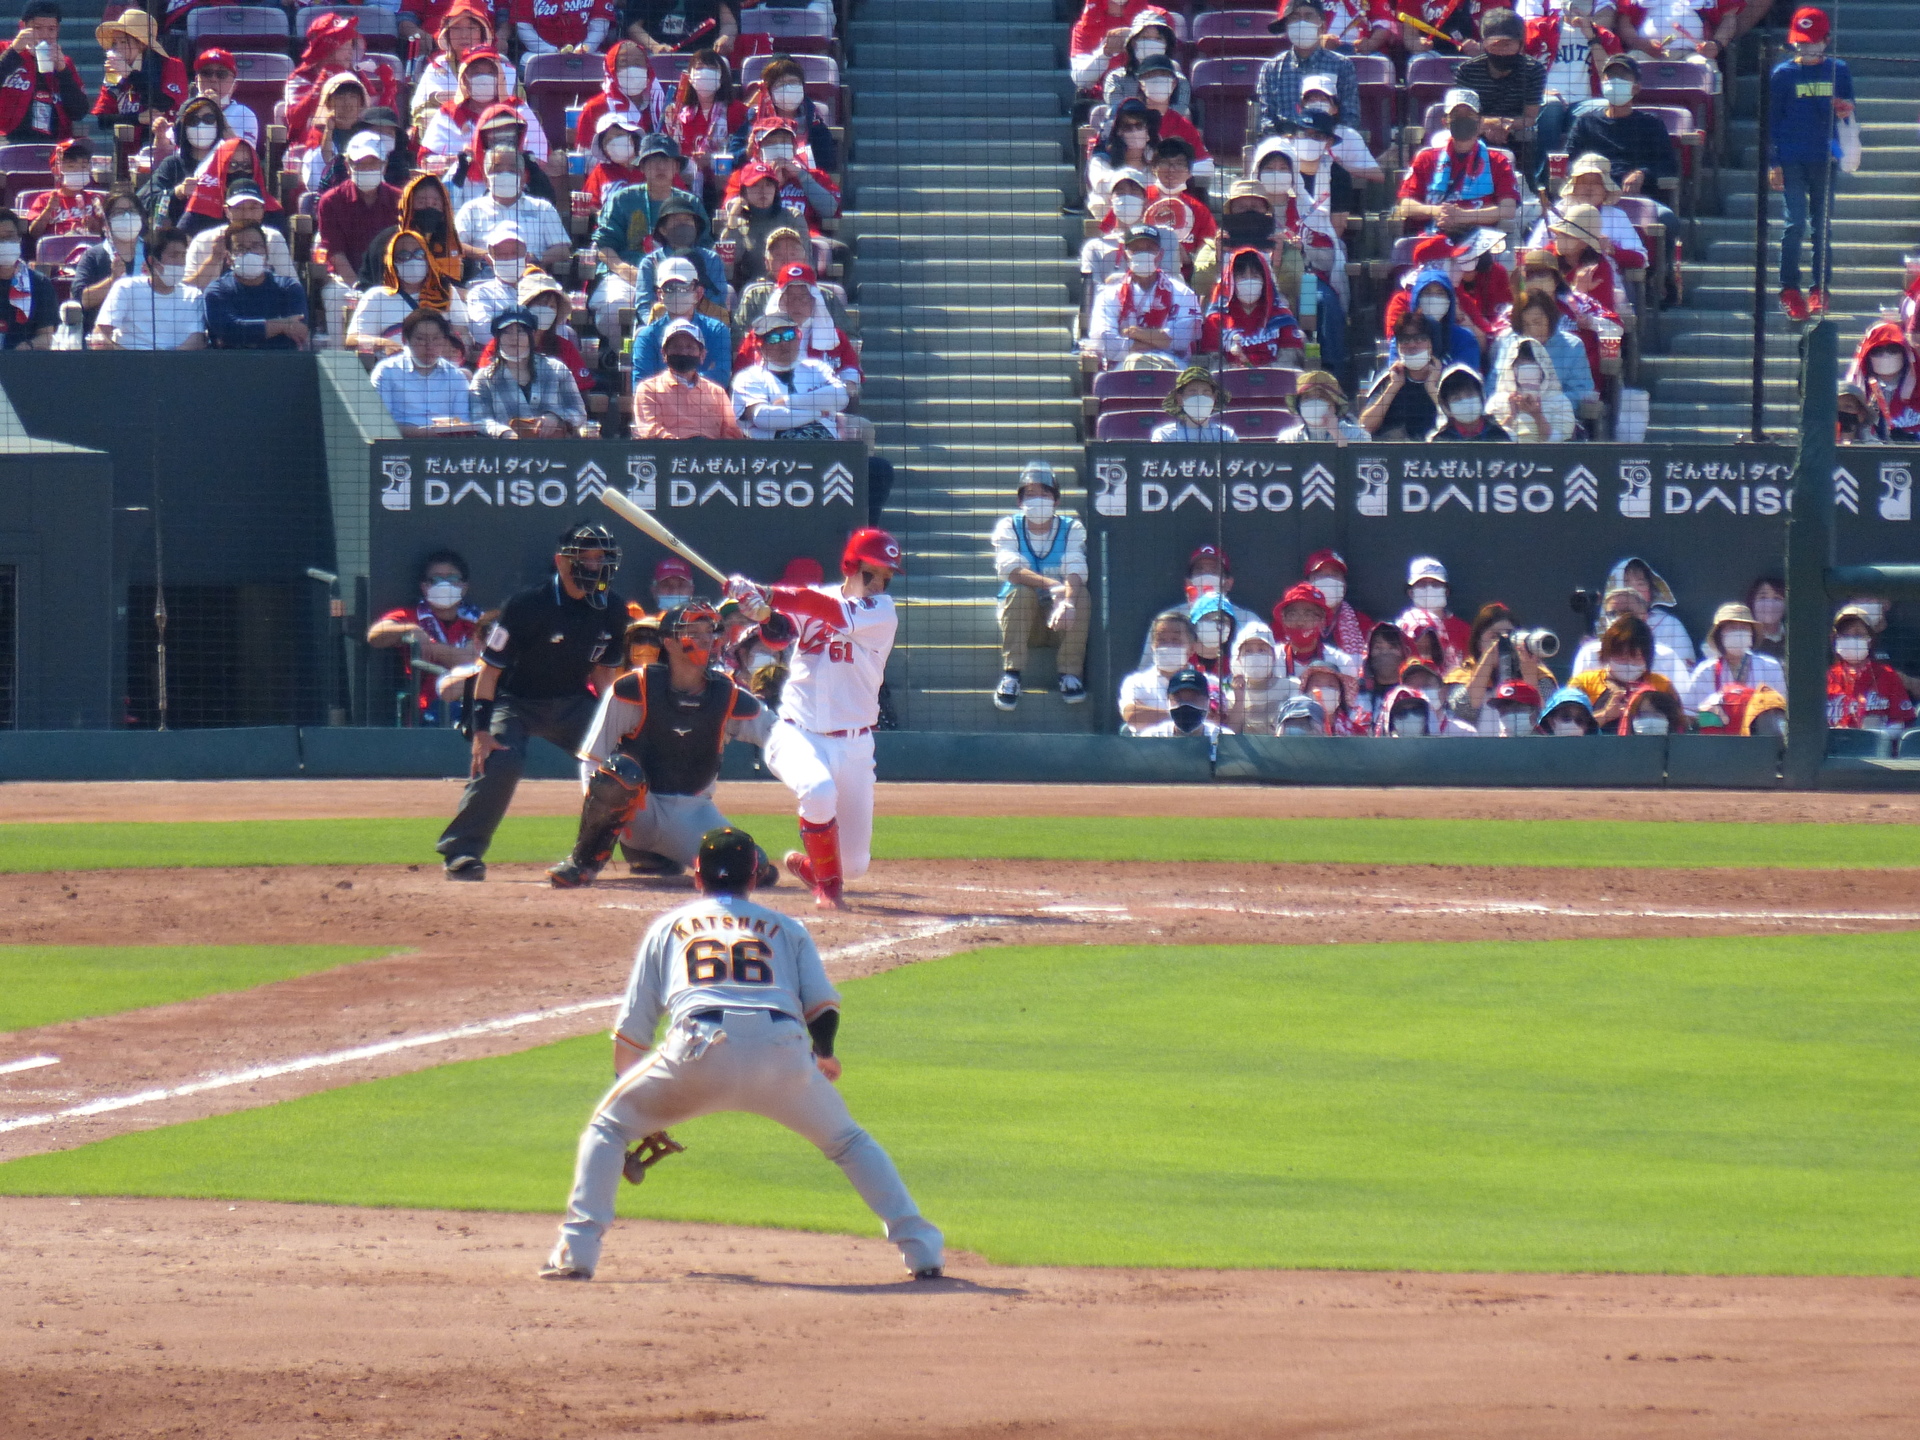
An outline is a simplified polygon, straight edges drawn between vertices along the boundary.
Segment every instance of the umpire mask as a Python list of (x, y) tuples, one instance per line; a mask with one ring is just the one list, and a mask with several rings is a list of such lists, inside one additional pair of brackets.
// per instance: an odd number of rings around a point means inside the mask
[(610, 532), (601, 526), (578, 525), (563, 537), (559, 555), (567, 565), (570, 578), (584, 593), (584, 598), (595, 609), (606, 609), (608, 592), (621, 561), (621, 551)]

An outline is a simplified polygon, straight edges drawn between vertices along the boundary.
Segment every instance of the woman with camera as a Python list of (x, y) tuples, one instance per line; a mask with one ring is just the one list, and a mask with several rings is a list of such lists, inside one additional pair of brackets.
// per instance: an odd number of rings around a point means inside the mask
[(1503, 683), (1518, 682), (1530, 685), (1541, 695), (1552, 694), (1559, 684), (1541, 658), (1556, 655), (1560, 644), (1555, 633), (1544, 630), (1517, 632), (1509, 607), (1497, 601), (1481, 607), (1470, 630), (1469, 658), (1447, 675), (1448, 705), (1454, 716), (1475, 728), (1482, 737), (1500, 735), (1500, 713), (1493, 696)]

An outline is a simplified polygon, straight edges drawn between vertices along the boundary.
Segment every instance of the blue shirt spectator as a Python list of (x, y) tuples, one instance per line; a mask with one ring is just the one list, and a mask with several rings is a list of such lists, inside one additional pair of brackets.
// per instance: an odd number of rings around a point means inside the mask
[(232, 268), (209, 286), (205, 293), (207, 336), (211, 348), (302, 350), (308, 338), (306, 289), (300, 282), (271, 273), (267, 238), (259, 226), (241, 226), (229, 231), (227, 241)]
[(683, 316), (663, 315), (638, 331), (634, 337), (632, 373), (636, 384), (660, 372), (666, 364), (661, 348), (666, 328), (678, 318), (697, 326), (707, 347), (698, 374), (725, 388), (730, 386), (732, 376), (731, 331), (728, 325), (696, 311)]
[(406, 348), (378, 364), (369, 377), (403, 436), (414, 439), (435, 433), (435, 420), (443, 432), (448, 421), (473, 424), (470, 387), (465, 373), (443, 357), (455, 345), (449, 322), (440, 312), (420, 308), (408, 316), (401, 329)]
[(1262, 136), (1277, 134), (1300, 118), (1301, 81), (1308, 74), (1326, 75), (1334, 79), (1340, 114), (1351, 118), (1362, 114), (1355, 68), (1349, 57), (1319, 45), (1325, 26), (1323, 14), (1313, 0), (1291, 0), (1281, 8), (1281, 19), (1273, 28), (1285, 31), (1290, 47), (1262, 66), (1256, 82)]

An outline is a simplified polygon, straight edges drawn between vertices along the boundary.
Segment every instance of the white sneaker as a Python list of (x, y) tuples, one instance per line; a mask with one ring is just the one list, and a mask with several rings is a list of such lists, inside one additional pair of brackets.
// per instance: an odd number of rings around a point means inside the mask
[(1087, 694), (1084, 683), (1079, 677), (1069, 675), (1060, 677), (1058, 688), (1062, 700), (1068, 704), (1077, 704), (1086, 702)]
[(1016, 675), (1007, 674), (1002, 677), (992, 696), (992, 702), (995, 708), (1005, 711), (1011, 711), (1016, 707), (1021, 693), (1021, 683)]

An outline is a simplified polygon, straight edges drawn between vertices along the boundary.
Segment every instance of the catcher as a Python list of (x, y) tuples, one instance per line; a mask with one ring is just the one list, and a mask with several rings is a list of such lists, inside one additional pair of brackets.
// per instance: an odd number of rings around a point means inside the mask
[[(591, 885), (621, 837), (637, 874), (676, 875), (694, 860), (703, 834), (727, 825), (711, 798), (730, 724), (759, 716), (761, 703), (711, 667), (721, 617), (711, 602), (693, 598), (678, 601), (653, 622), (661, 659), (620, 676), (602, 700), (578, 757), (591, 765), (577, 839), (571, 854), (548, 871), (556, 889)], [(758, 856), (756, 884), (773, 885), (779, 873), (763, 854)]]

